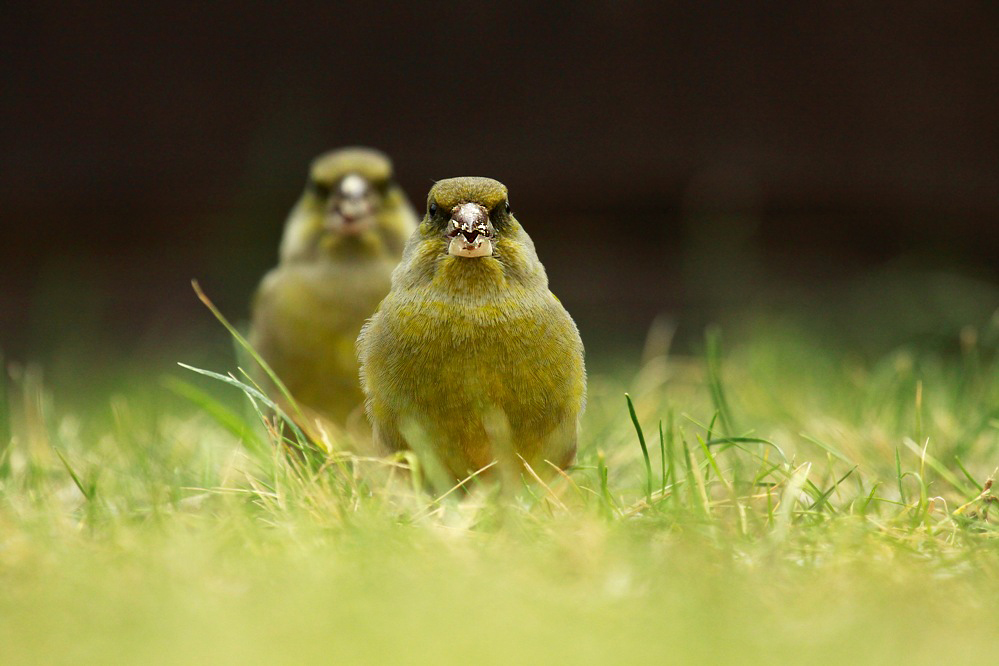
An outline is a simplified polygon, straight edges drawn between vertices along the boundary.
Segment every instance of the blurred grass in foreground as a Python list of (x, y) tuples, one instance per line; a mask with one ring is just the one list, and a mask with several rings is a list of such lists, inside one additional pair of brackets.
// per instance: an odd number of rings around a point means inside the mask
[(590, 366), (618, 369), (592, 375), (577, 467), (547, 486), (524, 486), (514, 498), (501, 499), (486, 487), (436, 500), (413, 489), (403, 470), (409, 462), (338, 455), (315, 470), (281, 453), (259, 423), (226, 401), (234, 389), (179, 370), (165, 382), (199, 407), (117, 395), (95, 413), (66, 413), (54, 401), (37, 368), (13, 367), (3, 374), (5, 397), (0, 410), (0, 663), (509, 663), (513, 662), (612, 663), (640, 661), (871, 663), (968, 663), (995, 651), (999, 621), (999, 531), (988, 511), (999, 513), (987, 482), (999, 463), (999, 320), (967, 327), (949, 345), (903, 346), (873, 357), (838, 348), (798, 327), (762, 317), (733, 345), (711, 329), (701, 355), (670, 355), (668, 326), (654, 326), (637, 372), (603, 359)]

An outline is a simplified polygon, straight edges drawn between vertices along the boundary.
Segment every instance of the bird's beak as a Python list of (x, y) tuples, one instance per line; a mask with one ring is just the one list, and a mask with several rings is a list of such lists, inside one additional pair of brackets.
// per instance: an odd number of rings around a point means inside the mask
[(490, 256), (494, 253), (492, 240), (495, 235), (495, 230), (489, 219), (488, 213), (484, 207), (478, 204), (469, 202), (457, 206), (453, 209), (446, 236), (450, 239), (448, 254), (454, 256), (470, 258)]
[(359, 235), (374, 225), (374, 206), (371, 185), (368, 180), (358, 174), (351, 173), (344, 177), (337, 188), (330, 197), (326, 210), (325, 227), (330, 232), (346, 236)]

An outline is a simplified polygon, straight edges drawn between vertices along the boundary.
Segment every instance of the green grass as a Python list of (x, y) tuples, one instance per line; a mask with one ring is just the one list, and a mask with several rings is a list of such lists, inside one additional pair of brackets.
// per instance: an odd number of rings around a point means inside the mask
[(255, 416), (235, 387), (179, 369), (168, 378), (144, 378), (147, 395), (111, 396), (104, 408), (80, 413), (57, 405), (37, 368), (17, 368), (3, 376), (0, 435), (0, 663), (677, 663), (967, 663), (989, 658), (999, 646), (999, 541), (988, 480), (999, 463), (999, 382), (996, 325), (990, 322), (942, 345), (902, 345), (875, 355), (838, 348), (796, 326), (766, 325), (728, 338), (712, 329), (700, 354), (670, 355), (652, 344), (641, 363), (591, 357), (592, 375), (577, 467), (544, 486), (527, 482), (512, 497), (482, 486), (437, 500), (414, 488), (404, 469), (413, 459), (377, 460), (340, 455), (311, 466), (283, 453)]

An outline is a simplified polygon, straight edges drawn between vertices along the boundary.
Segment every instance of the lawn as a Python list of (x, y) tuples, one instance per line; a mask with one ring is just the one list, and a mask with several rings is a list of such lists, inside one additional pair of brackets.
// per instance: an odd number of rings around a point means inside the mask
[[(736, 327), (712, 328), (681, 351), (671, 349), (669, 324), (655, 324), (644, 350), (598, 351), (590, 356), (589, 396), (576, 467), (544, 484), (529, 481), (505, 492), (471, 481), (469, 490), (434, 498), (413, 484), (408, 459), (359, 458), (340, 453), (310, 465), (284, 453), (265, 427), (238, 388), (184, 369), (129, 378), (128, 389), (94, 397), (87, 407), (62, 402), (39, 368), (12, 365), (4, 376), (0, 438), (0, 663), (678, 663), (968, 663), (990, 660), (999, 646), (999, 544), (990, 480), (999, 462), (999, 322), (985, 301), (967, 324), (926, 337), (899, 323), (891, 344), (857, 345), (834, 327), (819, 332), (805, 313), (789, 318), (758, 312)], [(237, 372), (221, 360), (211, 371)]]

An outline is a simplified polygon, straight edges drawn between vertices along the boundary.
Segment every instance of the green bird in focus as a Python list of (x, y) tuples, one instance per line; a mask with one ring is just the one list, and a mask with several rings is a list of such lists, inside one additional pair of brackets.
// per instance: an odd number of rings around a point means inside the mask
[(506, 186), (489, 178), (466, 177), (437, 181), (428, 195), (426, 215), (408, 242), (401, 262), (393, 275), (392, 289), (357, 339), (362, 384), (376, 441), (390, 451), (412, 448), (406, 434), (418, 431), (442, 468), (457, 481), (497, 461), (520, 468), (519, 455), (540, 475), (552, 472), (546, 461), (563, 469), (575, 459), (578, 420), (585, 405), (584, 347), (572, 318), (548, 288), (548, 280), (533, 243), (511, 211)]
[[(401, 188), (394, 182), (392, 164), (386, 155), (367, 148), (345, 148), (321, 155), (312, 162), (306, 188), (288, 217), (279, 251), (279, 264), (264, 277), (253, 299), (250, 342), (288, 388), (307, 420), (300, 424), (313, 438), (319, 435), (316, 426), (363, 426), (363, 396), (359, 384), (355, 342), (363, 324), (390, 290), (392, 272), (398, 263), (405, 243), (419, 221)], [(264, 377), (258, 379), (288, 414), (296, 415)]]

